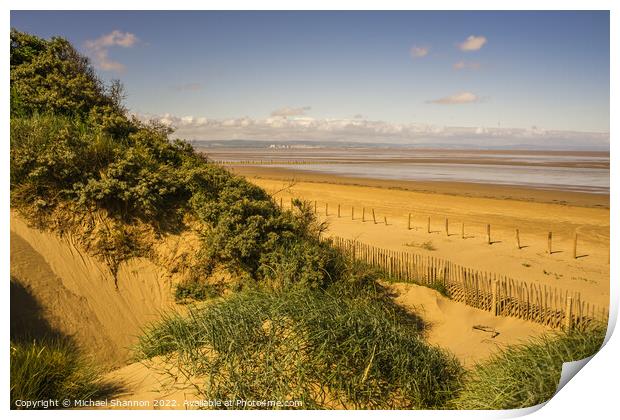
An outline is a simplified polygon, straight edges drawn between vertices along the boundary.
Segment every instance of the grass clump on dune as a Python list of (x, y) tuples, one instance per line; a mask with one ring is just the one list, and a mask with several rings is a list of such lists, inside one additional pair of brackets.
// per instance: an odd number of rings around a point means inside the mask
[(529, 407), (548, 401), (555, 394), (559, 382), (563, 363), (583, 359), (596, 353), (602, 345), (607, 330), (603, 325), (590, 331), (576, 331), (545, 336), (520, 345), (511, 346), (494, 355), (488, 360), (477, 366), (465, 381), (464, 387), (458, 399), (453, 402), (457, 409), (511, 409)]
[[(19, 342), (11, 342), (10, 357), (10, 396), (12, 409), (29, 408), (33, 407), (24, 407), (22, 403), (17, 404), (18, 400), (25, 401), (64, 400), (62, 399), (79, 400), (86, 400), (102, 396), (111, 390), (110, 385), (103, 382), (98, 371), (81, 357), (70, 343), (61, 339), (46, 339), (41, 341)], [(51, 407), (50, 408), (66, 408), (66, 407)], [(34, 407), (40, 409), (45, 407)]]
[(140, 342), (137, 354), (141, 358), (166, 355), (196, 387), (200, 396), (208, 400), (302, 400), (305, 408), (340, 408), (373, 409), (402, 408), (415, 409), (440, 407), (454, 395), (463, 371), (457, 359), (440, 349), (429, 345), (421, 339), (419, 321), (405, 315), (383, 298), (383, 293), (370, 286), (363, 291), (343, 291), (333, 287), (325, 291), (298, 288), (281, 292), (249, 290), (218, 301), (191, 309), (187, 316), (173, 315), (165, 318), (145, 333)]

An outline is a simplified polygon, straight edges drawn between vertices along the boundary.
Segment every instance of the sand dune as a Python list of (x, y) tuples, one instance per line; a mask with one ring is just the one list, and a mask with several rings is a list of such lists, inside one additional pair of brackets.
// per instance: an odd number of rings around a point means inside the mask
[(481, 362), (503, 346), (514, 344), (551, 331), (539, 324), (512, 318), (494, 316), (489, 312), (481, 310), (450, 300), (434, 290), (421, 286), (410, 284), (397, 283), (390, 286), (396, 295), (395, 302), (407, 309), (421, 316), (428, 324), (426, 332), (426, 339), (431, 344), (439, 346), (450, 351), (467, 367), (471, 367), (477, 362)]
[[(282, 197), (286, 208), (291, 196), (319, 202), (319, 212), (329, 223), (329, 234), (355, 239), (390, 249), (405, 250), (447, 258), (465, 266), (509, 275), (519, 280), (538, 282), (554, 287), (580, 291), (586, 301), (603, 305), (609, 302), (609, 215), (608, 209), (397, 190), (382, 188), (309, 182), (292, 183), (282, 180), (252, 179), (256, 184)], [(53, 329), (72, 337), (85, 352), (94, 356), (105, 366), (116, 367), (105, 378), (124, 387), (124, 391), (114, 398), (127, 401), (148, 401), (148, 406), (135, 408), (186, 408), (184, 401), (197, 399), (183, 381), (175, 382), (162, 371), (163, 361), (156, 359), (147, 364), (139, 363), (127, 364), (129, 349), (147, 323), (157, 320), (161, 312), (174, 307), (171, 287), (174, 281), (165, 268), (143, 258), (136, 258), (120, 265), (117, 291), (108, 267), (82, 251), (71, 239), (31, 228), (20, 218), (12, 215), (11, 227), (12, 328), (36, 330), (38, 321), (44, 320)], [(466, 367), (482, 361), (502, 346), (516, 343), (549, 331), (541, 325), (512, 318), (498, 317), (447, 299), (434, 290), (409, 284), (393, 284), (395, 302), (418, 314), (430, 324), (426, 331), (427, 340), (452, 352)], [(186, 241), (178, 238), (162, 248), (162, 254), (173, 260)], [(579, 254), (584, 256), (575, 260), (570, 255), (571, 238), (576, 229), (580, 234)], [(369, 211), (365, 224), (361, 220), (361, 206), (375, 209), (379, 223), (386, 217), (389, 224), (373, 223)], [(554, 231), (556, 254), (545, 254), (547, 230)], [(514, 227), (520, 227), (524, 248), (518, 251), (513, 242)], [(492, 223), (493, 246), (486, 244), (485, 223)], [(176, 406), (153, 406), (161, 399), (176, 400)], [(466, 239), (460, 239), (460, 220), (466, 222)], [(433, 218), (432, 233), (426, 233), (426, 222), (429, 215)], [(412, 229), (407, 231), (407, 212), (413, 212)], [(453, 233), (448, 237), (444, 232), (446, 215)], [(324, 216), (324, 204), (329, 202), (329, 216)], [(424, 242), (431, 243), (435, 250), (424, 249)], [(342, 205), (340, 219), (336, 214), (338, 202)], [(356, 210), (354, 221), (350, 216), (351, 204)]]
[(29, 326), (19, 325), (19, 320), (33, 311), (32, 305), (23, 304), (29, 301), (36, 302), (37, 310), (53, 329), (64, 335), (74, 338), (79, 347), (105, 365), (118, 366), (123, 365), (130, 353), (130, 346), (134, 344), (143, 327), (149, 322), (157, 320), (162, 312), (174, 306), (171, 288), (171, 280), (166, 270), (143, 258), (136, 258), (122, 264), (118, 273), (118, 291), (114, 285), (114, 279), (106, 265), (85, 253), (71, 241), (70, 237), (62, 238), (54, 234), (31, 228), (19, 217), (11, 216), (11, 276), (16, 288), (20, 290), (21, 301), (12, 301), (12, 323), (17, 322), (12, 328), (24, 328)]
[[(131, 348), (146, 325), (159, 319), (162, 312), (181, 309), (174, 303), (172, 287), (174, 279), (167, 270), (144, 258), (135, 258), (122, 264), (118, 273), (118, 291), (114, 285), (114, 280), (107, 266), (83, 251), (72, 239), (32, 228), (21, 217), (11, 214), (11, 335), (34, 338), (51, 333), (72, 338), (86, 356), (94, 358), (102, 368), (112, 369), (104, 378), (123, 390), (112, 398), (122, 402), (148, 404), (134, 407), (121, 405), (115, 408), (187, 409), (182, 402), (187, 398), (197, 399), (183, 382), (175, 382), (162, 370), (170, 367), (157, 357), (147, 363), (138, 362), (127, 364), (131, 356)], [(168, 259), (179, 253), (179, 248), (188, 247), (185, 239), (172, 238), (161, 247), (168, 249)], [(176, 405), (159, 400), (176, 400)]]

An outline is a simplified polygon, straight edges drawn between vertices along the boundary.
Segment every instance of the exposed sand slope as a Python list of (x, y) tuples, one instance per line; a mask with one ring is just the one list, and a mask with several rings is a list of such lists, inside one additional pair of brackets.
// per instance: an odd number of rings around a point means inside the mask
[[(321, 218), (330, 221), (329, 234), (354, 239), (389, 249), (404, 250), (445, 258), (464, 266), (510, 276), (518, 280), (537, 282), (551, 287), (579, 291), (585, 301), (599, 305), (609, 305), (609, 209), (584, 207), (503, 199), (497, 199), (397, 190), (373, 187), (311, 182), (297, 182), (288, 188), (290, 181), (249, 178), (272, 194), (277, 192), (276, 201), (282, 196), (285, 209), (289, 207), (290, 197), (297, 197), (318, 202), (318, 212)], [(572, 241), (575, 230), (579, 233), (577, 260), (572, 258)], [(546, 254), (548, 231), (553, 231), (553, 255)], [(515, 227), (520, 229), (522, 249), (517, 249), (515, 242)], [(486, 243), (486, 223), (491, 224), (492, 246)], [(429, 240), (436, 249), (432, 251), (424, 249), (421, 245)], [(407, 230), (408, 212), (412, 212), (412, 230)], [(450, 237), (445, 234), (445, 217), (449, 219)], [(465, 223), (466, 240), (461, 238), (461, 222)], [(431, 216), (431, 234), (427, 233), (427, 216)], [(371, 211), (374, 207), (378, 224), (373, 224)], [(363, 205), (366, 209), (366, 223), (361, 221)], [(336, 216), (338, 202), (341, 204), (341, 219)], [(329, 203), (329, 216), (325, 218), (325, 203)], [(355, 206), (355, 220), (351, 220), (351, 206)], [(385, 215), (389, 225), (383, 224)], [(392, 185), (386, 180), (386, 187)]]
[[(172, 307), (171, 279), (166, 270), (143, 258), (136, 258), (120, 265), (118, 276), (118, 291), (114, 285), (114, 280), (107, 266), (84, 252), (72, 242), (70, 237), (62, 238), (54, 234), (30, 228), (23, 220), (13, 215), (11, 219), (11, 277), (26, 291), (20, 295), (29, 295), (38, 306), (43, 318), (56, 330), (65, 335), (73, 337), (77, 343), (87, 354), (91, 354), (104, 365), (119, 366), (129, 357), (129, 347), (134, 344), (142, 328), (149, 322), (157, 320), (161, 312)], [(12, 303), (12, 317), (19, 319), (34, 310), (23, 301)]]
[[(538, 336), (550, 330), (539, 324), (507, 317), (495, 317), (489, 312), (484, 311), (450, 300), (434, 290), (421, 286), (411, 284), (398, 283), (390, 285), (396, 295), (395, 302), (407, 309), (419, 315), (430, 324), (426, 332), (426, 338), (429, 343), (449, 350), (467, 367), (473, 366), (475, 362), (479, 362), (487, 358), (502, 346), (514, 344), (525, 340), (530, 337)], [(483, 326), (498, 333), (494, 338), (493, 333), (475, 329), (474, 326)]]
[[(195, 394), (195, 388), (183, 379), (183, 375), (174, 376), (178, 371), (160, 358), (154, 358), (147, 362), (136, 362), (113, 371), (104, 376), (106, 380), (123, 386), (124, 391), (114, 398), (123, 401), (141, 401), (149, 403), (147, 407), (128, 407), (143, 409), (147, 408), (154, 409), (190, 409), (197, 408), (190, 404), (186, 405), (184, 401), (196, 401), (202, 399)], [(164, 371), (170, 369), (171, 375)]]

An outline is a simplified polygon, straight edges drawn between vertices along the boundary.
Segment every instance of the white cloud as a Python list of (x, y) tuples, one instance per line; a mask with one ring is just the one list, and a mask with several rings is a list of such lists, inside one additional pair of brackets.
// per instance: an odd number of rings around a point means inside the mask
[(459, 48), (463, 51), (473, 51), (480, 50), (487, 42), (487, 38), (483, 36), (478, 36), (470, 35), (465, 41), (459, 44)]
[(462, 70), (467, 69), (472, 70), (476, 70), (480, 68), (480, 63), (476, 62), (459, 61), (452, 66), (456, 70)]
[(95, 40), (87, 40), (85, 43), (85, 47), (93, 57), (95, 65), (100, 69), (106, 71), (122, 72), (126, 67), (122, 64), (109, 58), (108, 53), (110, 47), (115, 47), (130, 48), (137, 44), (139, 40), (134, 34), (127, 32), (123, 32), (118, 30), (114, 30), (108, 34), (103, 35)]
[(420, 58), (425, 56), (429, 54), (430, 48), (428, 47), (418, 46), (414, 46), (410, 48), (410, 53), (413, 58)]
[(427, 102), (431, 103), (446, 105), (464, 104), (478, 102), (480, 101), (480, 98), (475, 94), (471, 92), (462, 92), (449, 96), (429, 101)]
[(403, 123), (393, 123), (377, 120), (355, 119), (317, 119), (306, 116), (292, 119), (277, 117), (270, 117), (263, 119), (255, 119), (247, 117), (227, 119), (213, 119), (204, 117), (164, 115), (137, 115), (142, 121), (154, 120), (172, 127), (176, 130), (174, 136), (191, 140), (219, 140), (223, 141), (237, 139), (275, 141), (289, 141), (294, 140), (348, 142), (383, 142), (399, 144), (434, 146), (446, 145), (464, 147), (500, 147), (529, 145), (534, 147), (564, 149), (592, 148), (606, 150), (609, 146), (609, 133), (594, 133), (570, 131), (548, 130), (539, 127), (521, 128), (475, 127), (453, 127), (438, 125)]
[(312, 108), (309, 106), (304, 106), (295, 108), (291, 107), (285, 107), (272, 111), (271, 116), (274, 117), (283, 117), (285, 118), (291, 116), (301, 116), (306, 114), (304, 113)]

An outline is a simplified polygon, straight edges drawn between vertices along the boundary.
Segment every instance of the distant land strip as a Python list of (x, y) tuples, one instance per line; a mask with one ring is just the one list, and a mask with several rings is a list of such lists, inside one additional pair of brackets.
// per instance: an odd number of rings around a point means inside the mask
[(400, 159), (396, 158), (386, 159), (302, 159), (296, 160), (274, 159), (242, 160), (244, 159), (214, 159), (210, 158), (206, 155), (209, 161), (218, 164), (226, 166), (237, 166), (248, 165), (252, 166), (267, 165), (314, 165), (337, 164), (426, 164), (434, 163), (451, 164), (473, 164), (517, 166), (556, 167), (579, 168), (609, 169), (609, 162), (572, 162), (568, 161), (564, 162), (532, 162), (478, 159), (446, 159), (424, 158), (415, 159), (409, 158)]

